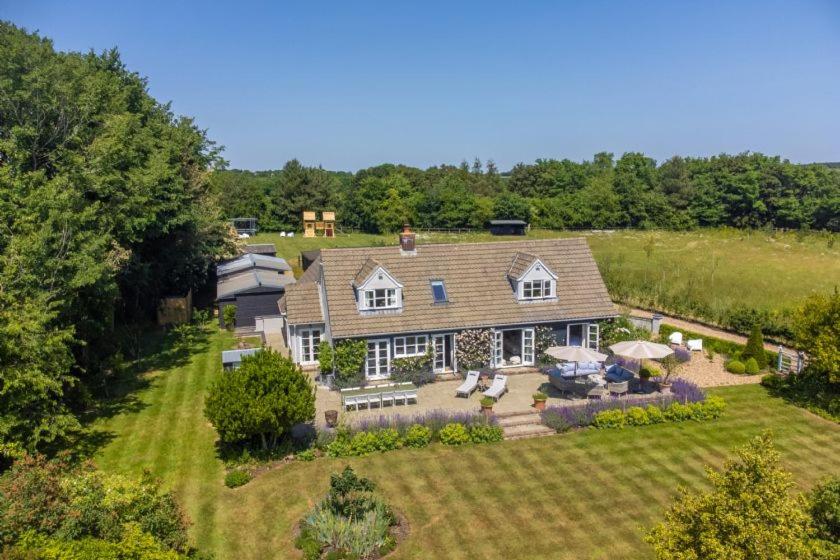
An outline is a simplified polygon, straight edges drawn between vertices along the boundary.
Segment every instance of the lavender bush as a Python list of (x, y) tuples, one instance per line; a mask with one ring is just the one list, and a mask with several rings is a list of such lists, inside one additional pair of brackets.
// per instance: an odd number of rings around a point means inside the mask
[(664, 409), (676, 401), (682, 404), (701, 402), (706, 399), (706, 393), (695, 384), (682, 379), (676, 379), (672, 385), (671, 394), (661, 395), (654, 398), (638, 396), (604, 399), (596, 401), (589, 401), (582, 405), (555, 405), (547, 407), (541, 414), (542, 423), (547, 426), (559, 432), (575, 427), (583, 427), (591, 425), (595, 417), (599, 412), (616, 409), (626, 410), (632, 407), (645, 407), (649, 405), (654, 405)]
[(687, 362), (691, 360), (691, 352), (685, 348), (679, 347), (674, 350), (674, 354), (675, 358), (678, 363), (683, 363)]

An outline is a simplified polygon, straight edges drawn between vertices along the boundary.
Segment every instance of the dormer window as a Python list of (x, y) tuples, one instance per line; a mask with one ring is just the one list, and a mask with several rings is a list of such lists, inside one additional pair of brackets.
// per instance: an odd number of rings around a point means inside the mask
[(371, 312), (400, 309), (402, 305), (402, 297), (403, 285), (396, 280), (381, 264), (372, 259), (368, 258), (354, 279), (353, 286), (356, 291), (357, 306), (360, 312)]
[(553, 297), (552, 285), (553, 281), (549, 279), (545, 280), (523, 281), (523, 299), (540, 299)]
[(367, 309), (384, 309), (397, 307), (396, 289), (392, 288), (386, 288), (384, 289), (374, 289), (365, 291), (365, 301)]
[(508, 276), (518, 301), (527, 301), (552, 299), (557, 297), (556, 288), (557, 275), (552, 272), (538, 256), (521, 252), (515, 254), (508, 272)]

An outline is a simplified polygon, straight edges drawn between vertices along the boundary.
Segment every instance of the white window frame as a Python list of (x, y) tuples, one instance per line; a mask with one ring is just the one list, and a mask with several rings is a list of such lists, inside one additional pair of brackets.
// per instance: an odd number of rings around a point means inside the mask
[[(389, 309), (398, 307), (397, 298), (397, 288), (377, 288), (375, 289), (369, 289), (364, 291), (365, 305), (365, 309), (376, 310)], [(378, 301), (382, 303), (382, 305), (378, 305)], [(376, 292), (382, 292), (381, 295)]]
[[(394, 358), (398, 358), (425, 355), (428, 347), (428, 335), (408, 335), (394, 338)], [(409, 350), (413, 347), (413, 351)]]
[[(302, 329), (298, 332), (299, 363), (304, 364), (313, 364), (318, 362), (318, 347), (322, 339), (323, 333), (320, 328), (308, 328)], [(304, 340), (306, 342), (310, 352), (306, 352), (304, 348)], [(317, 332), (317, 338), (313, 335)]]
[[(533, 280), (523, 281), (522, 286), (522, 299), (529, 300), (547, 299), (553, 297), (554, 290), (553, 287), (553, 280), (549, 279), (542, 280)], [(535, 295), (535, 287), (539, 294), (540, 295)]]
[[(391, 362), (390, 349), (390, 345), (388, 339), (368, 339), (366, 342), (366, 352), (364, 369), (365, 373), (365, 378), (369, 380), (379, 380), (388, 378), (390, 375), (390, 366)], [(370, 354), (371, 350), (370, 345), (374, 345), (374, 357), (375, 363), (373, 376), (370, 373)], [(379, 361), (384, 357), (380, 354), (384, 348), (386, 362), (385, 373), (379, 373), (380, 368)]]

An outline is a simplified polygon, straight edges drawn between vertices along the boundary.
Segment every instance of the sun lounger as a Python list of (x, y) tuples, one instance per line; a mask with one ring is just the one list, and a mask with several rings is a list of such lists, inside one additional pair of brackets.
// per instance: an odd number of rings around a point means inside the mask
[(675, 331), (669, 335), (668, 339), (671, 344), (677, 345), (681, 345), (683, 340), (683, 336), (681, 332)]
[(468, 398), (477, 387), (480, 373), (472, 370), (467, 372), (465, 380), (456, 390), (456, 397), (462, 396), (463, 397)]
[(702, 351), (703, 347), (703, 339), (693, 339), (691, 340), (687, 340), (686, 345), (687, 349), (691, 351)]
[(498, 400), (507, 390), (506, 381), (507, 383), (507, 375), (496, 374), (489, 389), (483, 392), (483, 395)]

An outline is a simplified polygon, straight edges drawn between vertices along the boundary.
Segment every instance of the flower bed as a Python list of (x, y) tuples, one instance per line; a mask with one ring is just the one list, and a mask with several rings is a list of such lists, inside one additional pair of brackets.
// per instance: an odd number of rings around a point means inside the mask
[(327, 455), (334, 457), (362, 456), (377, 452), (383, 452), (408, 447), (417, 448), (424, 447), (435, 440), (447, 445), (458, 445), (466, 443), (488, 443), (503, 440), (503, 432), (494, 419), (478, 413), (435, 410), (424, 414), (383, 416), (373, 419), (362, 419), (349, 426), (343, 426), (333, 432), (320, 431), (316, 445)]
[[(583, 405), (549, 406), (541, 414), (542, 423), (560, 433), (573, 428), (595, 425), (599, 427), (617, 427), (627, 425), (638, 425), (688, 419), (705, 419), (714, 415), (719, 415), (722, 410), (722, 400), (717, 398), (707, 398), (706, 393), (695, 384), (679, 378), (672, 383), (671, 393), (653, 398), (641, 396), (590, 401)], [(687, 418), (683, 416), (687, 406), (690, 413)], [(712, 403), (706, 407), (707, 400)]]

